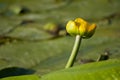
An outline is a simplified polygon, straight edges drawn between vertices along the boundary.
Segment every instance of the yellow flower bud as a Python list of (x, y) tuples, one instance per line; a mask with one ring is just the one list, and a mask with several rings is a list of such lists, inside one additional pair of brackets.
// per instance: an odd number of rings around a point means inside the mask
[(87, 28), (87, 32), (85, 36), (85, 37), (82, 38), (88, 38), (92, 37), (92, 36), (94, 33), (96, 28), (96, 24), (92, 24)]
[(77, 27), (75, 22), (73, 21), (69, 21), (66, 26), (66, 29), (69, 34), (73, 35), (77, 35), (78, 33), (78, 27)]
[(74, 20), (76, 21), (69, 21), (66, 26), (66, 29), (69, 34), (74, 35), (79, 35), (83, 37), (84, 38), (90, 38), (94, 33), (96, 28), (96, 24), (90, 24), (81, 18), (77, 18), (77, 19)]
[(87, 22), (80, 18), (76, 18), (78, 19), (75, 19), (75, 21), (78, 25), (78, 23), (81, 25), (78, 26), (79, 32), (80, 35), (83, 36), (85, 35), (87, 31), (87, 27), (89, 24)]

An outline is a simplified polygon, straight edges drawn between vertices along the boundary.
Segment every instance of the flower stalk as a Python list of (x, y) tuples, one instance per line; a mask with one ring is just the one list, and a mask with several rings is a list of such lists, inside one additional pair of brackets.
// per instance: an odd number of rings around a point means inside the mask
[(74, 44), (73, 49), (71, 53), (70, 57), (65, 67), (66, 68), (72, 67), (73, 65), (79, 50), (80, 45), (82, 40), (82, 37), (80, 35), (76, 35), (76, 39)]

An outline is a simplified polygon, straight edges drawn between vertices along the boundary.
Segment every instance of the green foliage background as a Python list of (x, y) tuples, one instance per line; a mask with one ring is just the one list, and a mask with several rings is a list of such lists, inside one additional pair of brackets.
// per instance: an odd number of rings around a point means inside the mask
[[(66, 24), (68, 20), (73, 20), (78, 17), (81, 17), (88, 21), (93, 23), (93, 22), (97, 24), (97, 29), (94, 36), (90, 39), (83, 40), (79, 53), (76, 60), (75, 65), (80, 65), (80, 59), (92, 59), (96, 60), (100, 54), (103, 54), (105, 50), (109, 51), (110, 53), (110, 57), (111, 59), (118, 58), (120, 57), (120, 38), (120, 31), (119, 33), (120, 27), (119, 28), (120, 22), (120, 0), (66, 0), (0, 0), (0, 69), (3, 69), (9, 67), (17, 67), (28, 68), (36, 71), (35, 74), (40, 75), (41, 75), (57, 70), (63, 69), (66, 63), (71, 51), (74, 41), (75, 37), (67, 36), (62, 35), (61, 37), (53, 38), (55, 35), (51, 34), (43, 29), (47, 23), (50, 23), (60, 24), (63, 26), (59, 26), (65, 30), (65, 24)], [(31, 11), (26, 13), (21, 14), (19, 11), (23, 9), (23, 6), (29, 10)], [(34, 21), (32, 22), (21, 25), (22, 22), (27, 21), (26, 20)], [(7, 36), (7, 38), (3, 38), (3, 36)]]

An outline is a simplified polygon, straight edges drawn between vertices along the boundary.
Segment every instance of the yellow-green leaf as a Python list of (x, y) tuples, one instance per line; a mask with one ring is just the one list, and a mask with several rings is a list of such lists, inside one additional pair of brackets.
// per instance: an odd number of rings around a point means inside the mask
[(120, 80), (120, 60), (115, 59), (113, 60), (104, 61), (91, 63), (86, 64), (71, 68), (62, 70), (48, 74), (42, 77), (41, 80)]
[(40, 80), (40, 78), (36, 75), (22, 75), (24, 76), (20, 76), (8, 77), (0, 79), (1, 80)]

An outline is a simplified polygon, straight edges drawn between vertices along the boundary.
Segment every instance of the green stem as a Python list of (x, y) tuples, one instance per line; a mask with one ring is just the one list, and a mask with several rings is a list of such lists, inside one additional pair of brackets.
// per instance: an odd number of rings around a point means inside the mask
[(71, 53), (70, 57), (65, 67), (66, 68), (72, 67), (73, 65), (79, 50), (80, 45), (82, 40), (82, 37), (80, 35), (76, 35), (76, 39), (74, 44), (73, 49)]

